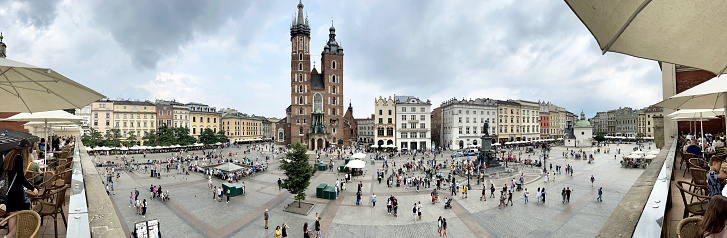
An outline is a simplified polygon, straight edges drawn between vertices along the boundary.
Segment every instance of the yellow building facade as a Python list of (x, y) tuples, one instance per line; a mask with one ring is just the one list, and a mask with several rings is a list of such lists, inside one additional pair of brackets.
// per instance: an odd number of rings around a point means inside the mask
[(520, 112), (521, 108), (521, 104), (511, 100), (503, 101), (498, 100), (498, 142), (504, 145), (505, 142), (517, 141), (521, 140), (521, 116)]
[(255, 117), (250, 117), (246, 115), (238, 113), (228, 113), (221, 118), (221, 130), (224, 130), (229, 142), (236, 142), (259, 141), (263, 141), (263, 121)]
[(189, 119), (190, 117), (189, 125), (189, 129), (190, 135), (198, 139), (201, 134), (205, 129), (209, 129), (216, 133), (220, 130), (220, 123), (221, 115), (217, 111), (215, 107), (209, 107), (208, 105), (197, 103), (189, 103), (184, 105), (189, 108)]
[(156, 120), (156, 107), (153, 103), (146, 101), (117, 100), (113, 102), (113, 129), (119, 129), (122, 137), (127, 138), (132, 134), (140, 141), (143, 136), (157, 129), (155, 124)]

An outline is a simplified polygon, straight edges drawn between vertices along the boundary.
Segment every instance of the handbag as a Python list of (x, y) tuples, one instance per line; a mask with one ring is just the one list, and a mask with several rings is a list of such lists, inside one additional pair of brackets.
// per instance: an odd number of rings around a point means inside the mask
[[(10, 180), (9, 176), (8, 171), (3, 170), (0, 175), (0, 199), (5, 200), (6, 200), (8, 194), (14, 183), (15, 179), (17, 176), (17, 174)], [(4, 160), (0, 160), (0, 167), (1, 169), (4, 165)]]

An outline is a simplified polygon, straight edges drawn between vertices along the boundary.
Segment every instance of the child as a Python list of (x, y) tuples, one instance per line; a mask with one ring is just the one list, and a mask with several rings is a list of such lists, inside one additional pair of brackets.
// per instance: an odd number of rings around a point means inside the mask
[(707, 173), (707, 178), (709, 194), (712, 197), (721, 193), (722, 189), (722, 181), (727, 178), (727, 174), (721, 169), (722, 161), (718, 156), (713, 156), (710, 160), (710, 169)]

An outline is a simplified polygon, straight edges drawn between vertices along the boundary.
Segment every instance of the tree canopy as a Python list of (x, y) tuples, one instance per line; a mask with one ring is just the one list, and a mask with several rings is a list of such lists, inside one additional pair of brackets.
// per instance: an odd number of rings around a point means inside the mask
[(311, 177), (313, 176), (316, 170), (313, 166), (309, 164), (308, 159), (307, 150), (305, 146), (298, 142), (293, 145), (293, 150), (287, 153), (282, 161), (281, 168), (287, 177), (283, 181), (281, 186), (287, 190), (292, 194), (294, 194), (299, 206), (301, 200), (305, 200), (306, 195), (305, 191), (309, 186)]

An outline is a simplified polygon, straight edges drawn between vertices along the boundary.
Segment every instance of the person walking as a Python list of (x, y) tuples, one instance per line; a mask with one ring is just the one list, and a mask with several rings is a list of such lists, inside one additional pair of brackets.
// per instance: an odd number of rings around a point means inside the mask
[(595, 179), (593, 175), (592, 174), (590, 180), (592, 184), (592, 188), (594, 185)]
[(213, 195), (213, 200), (216, 200), (217, 192), (217, 187), (215, 186), (212, 191)]
[(506, 203), (510, 205), (510, 206), (514, 205), (512, 199), (512, 192), (508, 192), (508, 203)]
[(142, 210), (141, 209), (141, 200), (137, 199), (136, 201), (135, 199), (136, 215), (140, 215)]
[(441, 237), (447, 237), (447, 223), (445, 218), (442, 218), (442, 234), (443, 236)]
[(281, 227), (279, 226), (277, 226), (275, 230), (274, 237), (277, 238), (281, 238), (282, 232)]
[(440, 215), (437, 221), (437, 231), (438, 233), (440, 238), (442, 237), (442, 227), (443, 223), (442, 218)]
[(413, 220), (416, 221), (417, 221), (417, 217), (418, 207), (416, 203), (414, 203), (413, 208)]
[(527, 204), (528, 202), (529, 193), (526, 187), (524, 190), (524, 204)]
[(376, 196), (375, 193), (372, 193), (372, 197), (371, 201), (372, 203), (372, 207), (375, 207), (376, 200)]
[(311, 238), (310, 235), (310, 230), (308, 230), (308, 224), (306, 221), (303, 226), (304, 238)]
[(282, 187), (282, 181), (280, 177), (277, 182), (279, 190), (280, 191)]
[(495, 193), (496, 189), (493, 182), (492, 184), (491, 182), (491, 196), (489, 197), (494, 198), (495, 198)]
[(561, 193), (562, 197), (562, 203), (565, 203), (566, 199), (566, 190), (564, 187)]
[(393, 200), (393, 195), (388, 199), (387, 200), (387, 214), (390, 215), (391, 215), (392, 209), (393, 209), (392, 204)]
[(321, 238), (321, 230), (320, 223), (321, 217), (318, 217), (316, 214), (315, 222), (315, 226), (316, 238)]
[(542, 190), (541, 196), (542, 198), (542, 202), (545, 203), (546, 199), (546, 192), (544, 187)]
[(602, 202), (602, 187), (599, 187), (598, 192), (598, 196), (597, 201)]
[(146, 199), (144, 199), (141, 204), (142, 213), (142, 217), (145, 218), (145, 216), (147, 209), (147, 204)]
[(286, 223), (283, 223), (281, 227), (281, 234), (282, 238), (286, 238), (287, 236), (287, 228), (289, 228)]
[(482, 194), (480, 200), (483, 201), (483, 198), (485, 202), (487, 198), (486, 195), (486, 187), (484, 184), (483, 187)]
[(226, 192), (226, 203), (229, 203), (230, 199), (230, 189), (228, 188)]
[(418, 220), (421, 221), (422, 217), (422, 206), (420, 200), (417, 205), (417, 210)]
[(569, 203), (571, 192), (570, 188), (568, 186), (566, 189), (566, 202), (568, 202)]
[(467, 198), (467, 186), (463, 184), (462, 187), (462, 196), (463, 198)]
[(541, 195), (542, 197), (541, 189), (542, 188), (538, 187), (536, 195), (536, 201), (539, 202), (541, 201)]
[(268, 220), (269, 218), (268, 209), (265, 209), (264, 216), (265, 229), (268, 229)]
[(130, 192), (130, 203), (129, 208), (131, 208), (134, 204), (134, 196), (133, 192)]

